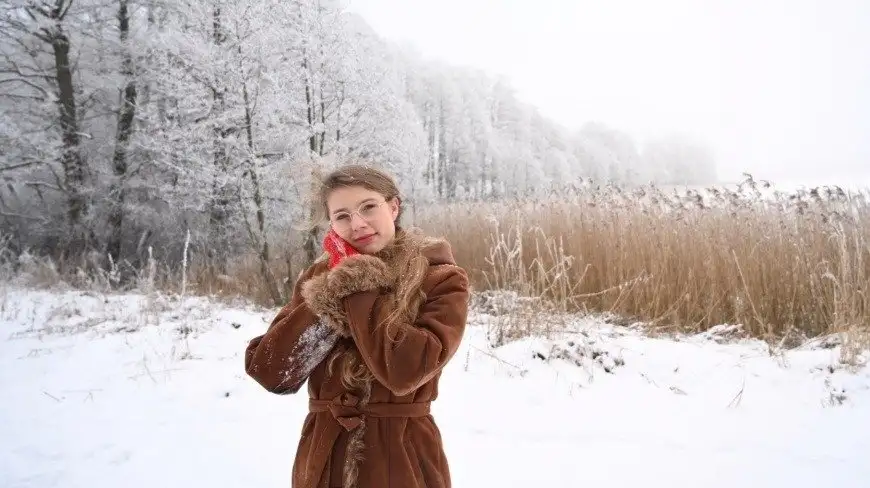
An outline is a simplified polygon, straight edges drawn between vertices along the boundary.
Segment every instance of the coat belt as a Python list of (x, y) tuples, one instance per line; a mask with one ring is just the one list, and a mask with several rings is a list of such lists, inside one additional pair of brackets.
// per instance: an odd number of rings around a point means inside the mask
[(359, 426), (363, 416), (386, 418), (384, 417), (423, 417), (429, 414), (431, 402), (407, 403), (372, 403), (359, 407), (359, 399), (356, 395), (345, 393), (331, 400), (309, 400), (309, 411), (315, 413), (329, 411), (338, 423), (348, 431), (352, 430)]
[(304, 468), (306, 481), (310, 483), (316, 483), (326, 468), (325, 464), (329, 455), (343, 428), (348, 432), (356, 428), (362, 423), (363, 417), (376, 417), (381, 418), (400, 417), (426, 417), (430, 412), (431, 402), (405, 403), (372, 403), (359, 407), (359, 397), (350, 393), (345, 393), (331, 400), (321, 400), (309, 399), (309, 412), (314, 413), (330, 412), (336, 422), (322, 426), (321, 437), (315, 440), (310, 453), (309, 462)]

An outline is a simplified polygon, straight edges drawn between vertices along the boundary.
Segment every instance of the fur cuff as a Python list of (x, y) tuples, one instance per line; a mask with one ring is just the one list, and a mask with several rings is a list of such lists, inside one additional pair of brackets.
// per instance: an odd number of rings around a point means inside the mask
[(345, 337), (349, 336), (349, 332), (347, 328), (342, 302), (336, 299), (328, 288), (328, 273), (324, 273), (311, 278), (302, 284), (301, 294), (309, 309), (342, 336)]
[(375, 256), (367, 255), (355, 255), (346, 258), (335, 268), (328, 273), (328, 288), (337, 298), (341, 299), (362, 291), (371, 291), (390, 286), (389, 272), (386, 263)]
[(302, 284), (301, 293), (304, 300), (313, 313), (321, 317), (341, 335), (345, 337), (349, 337), (346, 315), (343, 308), (343, 299), (355, 293), (389, 287), (390, 282), (389, 274), (386, 264), (379, 258), (368, 255), (355, 255), (345, 258), (336, 268), (312, 278)]

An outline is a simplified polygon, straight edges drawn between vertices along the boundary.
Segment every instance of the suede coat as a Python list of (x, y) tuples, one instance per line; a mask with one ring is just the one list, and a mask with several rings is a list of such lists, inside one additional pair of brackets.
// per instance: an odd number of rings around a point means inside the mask
[[(331, 271), (323, 258), (306, 270), (297, 281), (290, 302), (281, 309), (264, 334), (251, 340), (245, 354), (245, 371), (267, 390), (277, 394), (294, 394), (308, 381), (309, 413), (304, 422), (292, 470), (292, 488), (449, 488), (452, 483), (440, 432), (430, 412), (430, 403), (437, 398), (439, 374), (458, 348), (465, 328), (469, 297), (467, 273), (455, 263), (448, 243), (399, 230), (396, 241), (377, 254), (349, 256)], [(395, 301), (401, 290), (406, 290), (416, 271), (423, 278), (413, 310), (400, 310)]]

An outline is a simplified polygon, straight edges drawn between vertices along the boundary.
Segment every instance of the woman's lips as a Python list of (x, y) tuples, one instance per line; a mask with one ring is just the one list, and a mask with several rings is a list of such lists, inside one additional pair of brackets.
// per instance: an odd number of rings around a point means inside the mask
[(371, 242), (375, 236), (376, 234), (372, 233), (374, 234), (372, 234), (355, 239), (354, 243), (355, 242), (361, 244), (367, 244)]

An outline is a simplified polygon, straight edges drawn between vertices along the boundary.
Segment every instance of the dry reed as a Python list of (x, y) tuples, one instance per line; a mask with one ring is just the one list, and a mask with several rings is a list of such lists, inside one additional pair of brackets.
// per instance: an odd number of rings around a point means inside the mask
[(784, 194), (748, 178), (735, 189), (715, 188), (670, 192), (652, 186), (627, 190), (612, 186), (586, 186), (546, 198), (487, 204), (456, 203), (418, 212), (420, 226), (449, 238), (460, 264), (471, 270), (477, 290), (505, 289), (547, 300), (554, 308), (567, 311), (608, 312), (663, 328), (695, 333), (719, 324), (742, 324), (754, 337), (775, 338), (797, 329), (807, 336), (865, 328), (870, 324), (870, 199), (866, 192), (848, 193), (834, 186)]

